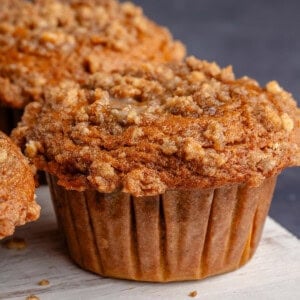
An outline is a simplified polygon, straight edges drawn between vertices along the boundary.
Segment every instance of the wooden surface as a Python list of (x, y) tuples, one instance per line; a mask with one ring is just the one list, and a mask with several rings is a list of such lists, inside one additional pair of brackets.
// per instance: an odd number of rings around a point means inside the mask
[[(300, 299), (300, 241), (270, 218), (267, 221), (262, 241), (258, 250), (251, 262), (238, 271), (208, 279), (203, 281), (161, 284), (142, 283), (102, 278), (79, 269), (69, 260), (63, 243), (58, 233), (55, 219), (47, 187), (38, 190), (38, 201), (42, 206), (43, 212), (39, 221), (25, 226), (17, 230), (16, 236), (24, 238), (29, 245), (23, 250), (10, 250), (0, 247), (0, 299), (25, 299), (28, 295), (33, 294), (43, 300), (110, 299), (218, 299), (226, 300), (247, 299)], [(50, 281), (50, 286), (39, 286), (38, 282), (44, 278)], [(188, 294), (196, 289), (198, 295), (194, 298), (190, 298)]]

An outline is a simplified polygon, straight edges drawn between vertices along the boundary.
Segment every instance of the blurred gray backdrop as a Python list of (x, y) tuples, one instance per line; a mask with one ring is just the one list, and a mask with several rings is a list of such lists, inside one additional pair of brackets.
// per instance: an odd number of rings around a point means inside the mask
[[(159, 23), (168, 27), (172, 32), (174, 36), (186, 44), (188, 52), (200, 58), (218, 62), (222, 67), (232, 63), (237, 76), (247, 75), (256, 79), (263, 85), (268, 81), (275, 79), (286, 89), (293, 93), (300, 106), (300, 0), (254, 0), (250, 1), (242, 0), (132, 0), (137, 4), (143, 7), (145, 14)], [(299, 237), (300, 237), (300, 168), (293, 168), (283, 172), (279, 179), (270, 213), (272, 217)]]

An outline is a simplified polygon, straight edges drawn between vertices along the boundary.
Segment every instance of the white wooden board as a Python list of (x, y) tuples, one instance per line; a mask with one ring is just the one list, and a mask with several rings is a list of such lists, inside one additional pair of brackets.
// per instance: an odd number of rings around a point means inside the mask
[[(82, 270), (72, 263), (68, 257), (65, 247), (58, 233), (54, 214), (47, 187), (43, 187), (38, 190), (38, 202), (42, 205), (43, 211), (39, 221), (17, 229), (16, 236), (24, 238), (28, 244), (27, 248), (23, 250), (11, 250), (0, 247), (0, 299), (26, 299), (27, 295), (34, 294), (43, 300), (118, 299), (200, 299), (204, 300), (215, 299), (229, 300), (242, 299), (261, 299), (300, 300), (300, 241), (271, 219), (267, 220), (262, 241), (258, 250), (252, 261), (242, 268), (234, 272), (200, 281), (162, 284), (142, 283), (102, 278), (98, 276)], [(50, 286), (39, 286), (38, 282), (44, 278), (50, 281)], [(194, 298), (190, 298), (188, 294), (196, 289), (198, 295)]]

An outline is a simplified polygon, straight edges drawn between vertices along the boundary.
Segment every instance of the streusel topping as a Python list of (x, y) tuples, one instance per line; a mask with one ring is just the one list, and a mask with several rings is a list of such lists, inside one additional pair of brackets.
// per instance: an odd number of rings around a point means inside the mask
[(26, 154), (37, 167), (57, 176), (60, 184), (69, 189), (83, 190), (88, 189), (96, 189), (102, 192), (112, 192), (117, 189), (138, 196), (159, 194), (168, 189), (213, 188), (229, 184), (246, 182), (253, 186), (258, 186), (265, 178), (276, 175), (286, 166), (300, 165), (299, 110), (291, 95), (285, 91), (274, 81), (261, 88), (255, 80), (245, 77), (236, 80), (230, 66), (222, 69), (216, 64), (189, 57), (184, 63), (158, 64), (150, 63), (111, 74), (97, 73), (92, 75), (88, 83), (82, 86), (68, 82), (47, 92), (44, 104), (33, 103), (28, 106), (22, 121), (13, 135)]
[(34, 181), (33, 174), (27, 160), (22, 155), (19, 149), (14, 145), (10, 139), (0, 132), (0, 239), (6, 236), (13, 234), (15, 227), (37, 219), (39, 216), (40, 209), (39, 205), (35, 202), (34, 197), (35, 186)]
[(120, 69), (127, 65), (144, 61), (158, 61), (162, 62), (182, 59), (185, 54), (184, 46), (179, 42), (173, 40), (168, 30), (155, 24), (144, 16), (141, 8), (129, 2), (119, 3), (114, 0), (91, 0), (87, 1), (75, 0), (2, 0), (0, 4), (0, 102), (13, 107), (23, 107), (28, 101), (40, 99), (46, 85), (58, 82), (63, 79), (72, 79), (82, 83), (88, 74), (103, 70), (107, 71)]

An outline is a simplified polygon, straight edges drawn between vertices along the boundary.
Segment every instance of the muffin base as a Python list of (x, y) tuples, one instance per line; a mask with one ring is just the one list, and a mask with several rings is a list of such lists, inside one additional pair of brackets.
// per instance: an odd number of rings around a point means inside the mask
[(0, 105), (0, 131), (1, 131), (9, 135), (13, 129), (17, 126), (17, 124), (21, 119), (23, 112), (23, 110), (19, 109), (14, 109), (6, 107)]
[(194, 280), (234, 270), (245, 264), (253, 255), (258, 245), (271, 200), (277, 177), (266, 179), (259, 188), (251, 188), (244, 184), (225, 187), (212, 190), (176, 191), (169, 191), (162, 195), (150, 197), (136, 197), (120, 192), (105, 194), (90, 190), (84, 192), (68, 191), (58, 185), (55, 177), (48, 175), (48, 179), (57, 216), (60, 227), (66, 239), (71, 257), (82, 268), (103, 276), (142, 281), (164, 282), (173, 281)]

